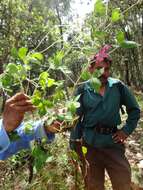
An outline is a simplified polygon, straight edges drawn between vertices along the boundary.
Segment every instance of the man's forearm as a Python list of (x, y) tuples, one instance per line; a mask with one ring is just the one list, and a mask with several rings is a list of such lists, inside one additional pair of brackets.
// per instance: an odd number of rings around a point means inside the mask
[(0, 154), (6, 150), (9, 146), (10, 145), (10, 141), (7, 133), (4, 127), (3, 122), (4, 121), (0, 120)]
[[(46, 132), (44, 128), (43, 123), (42, 121), (37, 121), (33, 123), (33, 122), (27, 124), (25, 123), (21, 123), (21, 124), (15, 131), (19, 137), (19, 139), (15, 140), (10, 140), (10, 139), (3, 125), (2, 124), (2, 120), (1, 123), (0, 128), (1, 126), (0, 135), (0, 146), (2, 147), (0, 151), (0, 159), (3, 160), (7, 159), (7, 158), (16, 153), (20, 150), (22, 149), (26, 149), (30, 148), (30, 141), (34, 140), (38, 140), (44, 138), (48, 141), (46, 142), (49, 143), (54, 140), (55, 135), (51, 133)], [(26, 130), (27, 125), (31, 125), (31, 130)]]
[(129, 135), (134, 131), (137, 126), (138, 121), (140, 117), (140, 110), (141, 109), (137, 108), (133, 110), (128, 114), (128, 116), (125, 126), (123, 127), (123, 131), (128, 135)]

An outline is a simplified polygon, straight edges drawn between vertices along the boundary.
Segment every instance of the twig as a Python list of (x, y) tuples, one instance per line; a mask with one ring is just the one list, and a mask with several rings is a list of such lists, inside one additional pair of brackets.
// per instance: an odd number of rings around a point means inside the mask
[(63, 41), (63, 40), (60, 39), (59, 41), (59, 39), (53, 43), (45, 49), (40, 52), (41, 53), (43, 53), (52, 47), (56, 44)]
[[(131, 6), (127, 8), (127, 9), (120, 13), (122, 14), (122, 15), (129, 11), (131, 9), (135, 6), (139, 4), (140, 2), (140, 0), (139, 0)], [(104, 31), (108, 29), (113, 23), (111, 22), (105, 27)]]

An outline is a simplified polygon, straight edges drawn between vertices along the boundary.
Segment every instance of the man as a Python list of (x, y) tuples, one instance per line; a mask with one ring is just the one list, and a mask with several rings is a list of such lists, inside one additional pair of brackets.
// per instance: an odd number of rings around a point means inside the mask
[[(105, 170), (106, 170), (111, 180), (112, 186), (114, 190), (130, 190), (131, 176), (131, 171), (129, 163), (127, 159), (124, 154), (125, 152), (125, 148), (124, 143), (127, 138), (134, 130), (140, 117), (140, 110), (138, 105), (134, 97), (128, 88), (120, 81), (116, 79), (109, 77), (110, 75), (111, 60), (107, 52), (110, 46), (104, 46), (99, 52), (99, 53), (92, 58), (89, 68), (89, 71), (92, 75), (95, 71), (95, 70), (103, 68), (104, 70), (103, 74), (99, 78), (101, 82), (101, 86), (98, 92), (93, 89), (91, 83), (90, 79), (77, 89), (77, 94), (80, 95), (80, 108), (76, 110), (78, 114), (82, 119), (75, 128), (72, 132), (71, 137), (71, 142), (75, 141), (74, 140), (74, 135), (79, 135), (77, 127), (81, 130), (82, 134), (82, 146), (85, 146), (87, 148), (87, 152), (85, 155), (86, 162), (84, 160), (79, 149), (78, 143), (75, 143), (75, 148), (84, 164), (87, 163), (88, 161), (89, 166), (84, 174), (85, 178), (85, 185), (87, 190), (104, 190), (104, 186)], [(121, 105), (125, 105), (128, 116), (125, 124), (122, 129), (118, 129), (118, 127), (121, 123), (120, 111)]]
[[(30, 148), (30, 141), (34, 139), (37, 140), (44, 138), (46, 138), (47, 142), (51, 142), (54, 138), (54, 132), (55, 132), (54, 128), (56, 125), (54, 124), (49, 127), (48, 126), (44, 126), (44, 122), (42, 121), (31, 122), (32, 127), (30, 133), (26, 133), (26, 124), (22, 122), (25, 112), (31, 112), (35, 110), (36, 108), (31, 102), (29, 97), (26, 95), (22, 93), (17, 93), (16, 95), (7, 100), (4, 109), (2, 120), (0, 120), (0, 160), (4, 160), (16, 153), (20, 150), (23, 149)], [(16, 140), (11, 140), (11, 134), (14, 132), (19, 138)]]

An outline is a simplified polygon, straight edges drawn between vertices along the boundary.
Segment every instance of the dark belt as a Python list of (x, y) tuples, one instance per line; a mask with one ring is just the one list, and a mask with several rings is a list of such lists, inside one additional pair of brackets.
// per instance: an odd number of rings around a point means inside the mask
[(93, 125), (95, 133), (104, 134), (106, 135), (115, 133), (117, 131), (117, 127), (116, 126), (112, 126), (101, 124), (96, 124), (94, 127)]

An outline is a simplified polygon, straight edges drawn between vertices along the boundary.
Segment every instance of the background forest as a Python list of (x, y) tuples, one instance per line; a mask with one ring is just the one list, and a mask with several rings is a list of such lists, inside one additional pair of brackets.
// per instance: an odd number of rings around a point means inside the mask
[[(3, 105), (7, 96), (11, 96), (17, 92), (22, 91), (30, 95), (33, 102), (39, 109), (33, 116), (26, 115), (25, 120), (34, 120), (47, 117), (50, 124), (57, 116), (55, 111), (59, 108), (67, 107), (68, 111), (63, 120), (71, 124), (75, 118), (75, 111), (78, 106), (77, 101), (71, 97), (77, 85), (90, 77), (86, 70), (88, 65), (90, 56), (97, 52), (104, 44), (111, 44), (110, 56), (113, 58), (112, 71), (112, 76), (120, 79), (126, 83), (134, 92), (142, 110), (143, 108), (143, 8), (143, 0), (126, 0), (122, 1), (114, 0), (85, 0), (78, 1), (78, 12), (74, 11), (77, 1), (73, 0), (0, 0), (0, 94), (1, 92), (0, 102), (1, 114), (3, 109)], [(39, 147), (32, 146), (35, 151), (22, 151), (4, 162), (0, 161), (0, 190), (79, 190), (83, 190), (83, 179), (79, 167), (79, 163), (75, 154), (69, 150), (69, 134), (67, 131), (56, 134), (56, 140), (50, 145), (44, 145), (44, 154)], [(143, 131), (143, 115), (141, 111), (141, 118), (138, 128), (128, 140), (127, 145), (127, 155), (131, 163), (133, 174), (133, 186), (143, 187), (143, 138), (141, 135)], [(89, 8), (88, 13), (81, 17), (82, 5)], [(99, 89), (100, 84), (96, 77), (93, 81), (95, 89)], [(107, 175), (106, 184), (107, 190), (111, 189)], [(26, 127), (28, 133), (31, 129), (29, 123)], [(126, 121), (126, 116), (123, 116), (122, 120)]]

